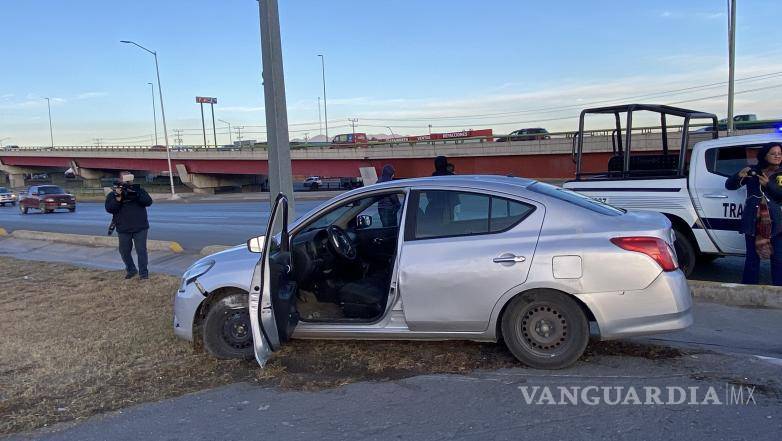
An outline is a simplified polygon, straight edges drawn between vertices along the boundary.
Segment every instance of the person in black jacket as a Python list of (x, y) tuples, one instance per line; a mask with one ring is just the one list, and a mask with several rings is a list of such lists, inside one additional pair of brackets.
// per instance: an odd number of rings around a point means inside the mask
[[(391, 227), (398, 226), (397, 218), (397, 214), (401, 208), (401, 204), (398, 196), (395, 194), (382, 197), (378, 202), (378, 210), (383, 228), (384, 227)], [(379, 183), (392, 181), (395, 174), (395, 170), (392, 165), (386, 164), (383, 168), (380, 177), (377, 182)]]
[(445, 176), (455, 174), (451, 171), (448, 171), (448, 162), (446, 156), (437, 156), (434, 160), (435, 171), (432, 174), (432, 176)]
[(779, 171), (782, 160), (782, 146), (778, 144), (767, 144), (758, 151), (758, 165), (746, 167), (728, 179), (725, 184), (726, 190), (737, 190), (743, 186), (747, 186), (747, 196), (742, 213), (739, 233), (745, 234), (746, 248), (746, 257), (742, 280), (743, 284), (759, 284), (759, 266), (760, 258), (756, 249), (756, 228), (758, 217), (758, 208), (762, 199), (766, 199), (771, 222), (771, 244), (772, 248), (771, 261), (772, 284), (782, 287), (782, 209), (779, 202), (768, 197), (767, 186), (769, 182), (769, 176)]
[[(149, 226), (147, 215), (147, 209), (153, 202), (150, 196), (140, 185), (123, 182), (115, 182), (113, 189), (107, 196), (105, 202), (105, 210), (113, 216), (119, 239), (119, 251), (126, 268), (126, 274), (125, 279), (130, 279), (138, 273), (141, 279), (148, 279), (148, 257), (146, 243)], [(132, 250), (135, 245), (138, 262), (138, 270), (133, 260)]]

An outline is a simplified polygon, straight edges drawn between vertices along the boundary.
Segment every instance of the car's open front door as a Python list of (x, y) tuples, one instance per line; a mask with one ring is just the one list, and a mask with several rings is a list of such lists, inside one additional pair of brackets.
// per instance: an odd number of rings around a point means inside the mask
[(288, 212), (288, 200), (283, 194), (279, 194), (273, 206), (264, 241), (261, 258), (256, 265), (250, 286), (249, 305), (255, 356), (258, 363), (263, 366), (273, 352), (279, 349), (291, 336), (299, 318), (296, 303), (297, 286), (292, 276), (289, 235), (287, 222)]

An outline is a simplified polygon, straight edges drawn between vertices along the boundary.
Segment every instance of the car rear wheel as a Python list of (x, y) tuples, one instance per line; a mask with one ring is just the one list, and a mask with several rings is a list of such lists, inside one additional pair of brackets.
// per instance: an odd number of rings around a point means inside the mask
[(251, 325), (250, 320), (247, 295), (236, 293), (224, 297), (212, 305), (208, 312), (204, 323), (203, 334), (204, 345), (208, 352), (217, 358), (226, 359), (238, 358), (243, 359), (252, 359), (254, 355)]
[(575, 363), (585, 350), (589, 339), (589, 326), (587, 318), (575, 300), (563, 293), (550, 290), (537, 290), (520, 295), (513, 299), (503, 315), (501, 325), (502, 335), (506, 345), (516, 358), (529, 367), (540, 369), (559, 369), (567, 367)]
[(697, 255), (696, 254), (695, 249), (691, 242), (685, 234), (677, 230), (674, 230), (676, 236), (674, 246), (679, 267), (687, 278), (691, 275), (695, 267)]

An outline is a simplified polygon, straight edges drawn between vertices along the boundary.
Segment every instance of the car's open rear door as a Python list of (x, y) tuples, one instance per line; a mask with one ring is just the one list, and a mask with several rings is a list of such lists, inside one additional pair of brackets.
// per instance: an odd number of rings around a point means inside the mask
[(298, 322), (298, 313), (296, 307), (296, 297), (297, 287), (292, 275), (290, 252), (289, 248), (290, 244), (287, 221), (288, 213), (288, 199), (281, 193), (275, 200), (266, 233), (261, 257), (254, 270), (250, 287), (249, 306), (255, 357), (262, 367), (274, 351), (278, 350), (289, 338)]

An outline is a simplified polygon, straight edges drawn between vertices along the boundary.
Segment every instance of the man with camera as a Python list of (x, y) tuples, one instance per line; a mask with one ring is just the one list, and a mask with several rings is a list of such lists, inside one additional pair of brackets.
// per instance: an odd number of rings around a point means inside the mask
[[(105, 207), (106, 211), (113, 215), (112, 223), (109, 228), (109, 234), (113, 233), (111, 227), (115, 227), (119, 237), (119, 251), (126, 268), (126, 274), (125, 279), (130, 279), (138, 273), (141, 279), (148, 279), (148, 257), (146, 244), (149, 227), (146, 208), (150, 206), (153, 202), (149, 194), (138, 184), (132, 184), (132, 175), (126, 175), (124, 180), (115, 182), (112, 191), (106, 196)], [(135, 245), (138, 262), (138, 270), (135, 264), (131, 252)]]

